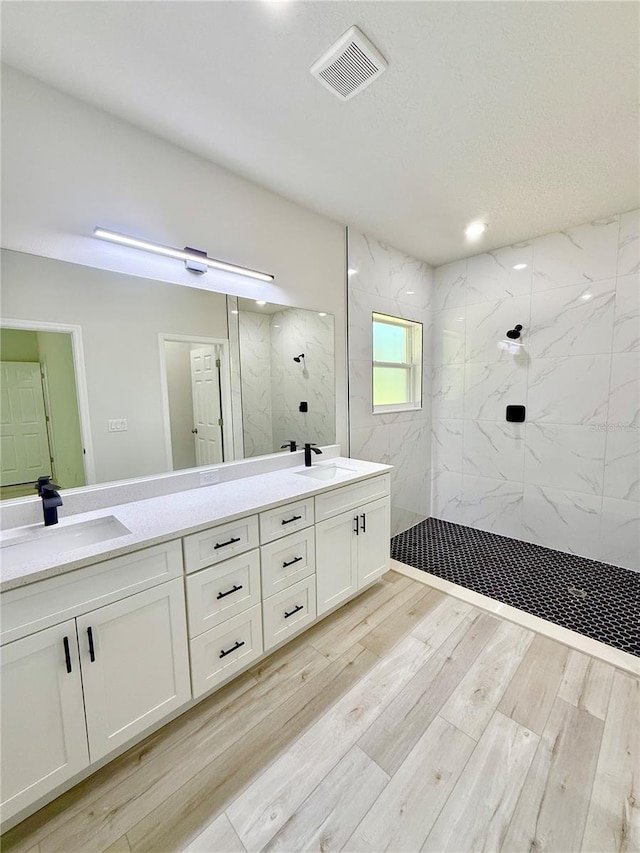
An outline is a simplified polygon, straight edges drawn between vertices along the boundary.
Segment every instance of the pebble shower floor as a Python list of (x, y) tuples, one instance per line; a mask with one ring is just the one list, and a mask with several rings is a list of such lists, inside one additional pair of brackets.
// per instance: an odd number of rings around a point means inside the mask
[(391, 539), (391, 555), (393, 559), (452, 582), (626, 652), (640, 656), (640, 573), (457, 524), (430, 518)]

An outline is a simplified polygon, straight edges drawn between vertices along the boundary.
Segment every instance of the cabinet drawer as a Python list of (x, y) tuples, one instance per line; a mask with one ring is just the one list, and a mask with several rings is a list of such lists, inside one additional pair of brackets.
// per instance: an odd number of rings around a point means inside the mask
[(271, 648), (297, 633), (315, 620), (316, 616), (316, 603), (315, 574), (308, 578), (281, 592), (263, 601), (263, 610), (265, 650)]
[(237, 672), (243, 669), (253, 660), (260, 656), (263, 652), (261, 609), (260, 604), (230, 619), (192, 640), (190, 644), (193, 695), (196, 697), (205, 693)]
[(314, 523), (314, 506), (313, 497), (261, 513), (259, 517), (260, 521), (260, 537), (262, 544), (267, 543), (301, 529), (308, 527)]
[(315, 516), (316, 522), (329, 518), (358, 507), (362, 504), (384, 497), (390, 493), (390, 474), (384, 474), (362, 482), (342, 487), (323, 494), (317, 495), (315, 499)]
[(199, 572), (189, 575), (186, 582), (189, 636), (194, 637), (232, 617), (260, 603), (260, 552), (256, 549)]
[(38, 631), (80, 614), (139, 592), (182, 575), (182, 556), (179, 540), (174, 540), (34, 583), (5, 592), (0, 599), (2, 619), (1, 643), (5, 643)]
[(261, 548), (262, 578), (262, 590), (263, 598), (267, 598), (311, 575), (315, 572), (315, 540), (314, 529), (312, 528), (286, 537)]
[(185, 565), (185, 571), (189, 573), (222, 561), (241, 553), (258, 547), (258, 521), (257, 516), (250, 516), (239, 520), (220, 525), (207, 530), (184, 537), (183, 542)]

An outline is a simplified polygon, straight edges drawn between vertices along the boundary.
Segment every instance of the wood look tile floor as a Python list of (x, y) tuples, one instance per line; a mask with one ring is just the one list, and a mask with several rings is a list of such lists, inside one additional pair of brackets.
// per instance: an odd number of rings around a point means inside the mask
[(567, 853), (580, 850), (601, 853), (640, 850), (640, 681), (629, 674), (391, 571), (374, 587), (4, 835), (1, 848), (8, 853), (132, 853), (282, 851), (414, 851), (472, 853), (483, 851)]

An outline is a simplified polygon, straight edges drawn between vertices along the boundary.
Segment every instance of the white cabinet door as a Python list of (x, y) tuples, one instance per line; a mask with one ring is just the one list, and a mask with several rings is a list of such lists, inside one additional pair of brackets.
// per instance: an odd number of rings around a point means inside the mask
[(92, 763), (163, 718), (190, 698), (189, 674), (183, 580), (177, 579), (79, 617), (77, 623), (81, 657), (90, 754)]
[(9, 818), (89, 765), (75, 619), (3, 646), (1, 654), (2, 688), (2, 727), (1, 750), (2, 803), (3, 820)]
[(390, 545), (390, 503), (389, 498), (382, 498), (359, 508), (358, 564), (358, 588), (360, 589), (378, 580), (389, 569)]
[(358, 590), (357, 565), (357, 542), (356, 525), (359, 520), (355, 512), (347, 512), (322, 522), (316, 525), (316, 571), (317, 593), (317, 614), (322, 615), (353, 595)]

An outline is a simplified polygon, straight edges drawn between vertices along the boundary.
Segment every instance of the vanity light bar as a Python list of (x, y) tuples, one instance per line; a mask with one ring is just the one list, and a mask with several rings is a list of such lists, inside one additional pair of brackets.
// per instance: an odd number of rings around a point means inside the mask
[(198, 272), (204, 272), (203, 266), (225, 271), (266, 282), (272, 282), (275, 276), (210, 258), (203, 252), (187, 248), (181, 250), (127, 235), (104, 228), (96, 226), (92, 234), (100, 239), (184, 261), (188, 269)]

